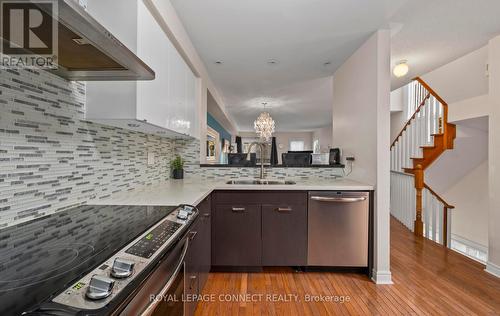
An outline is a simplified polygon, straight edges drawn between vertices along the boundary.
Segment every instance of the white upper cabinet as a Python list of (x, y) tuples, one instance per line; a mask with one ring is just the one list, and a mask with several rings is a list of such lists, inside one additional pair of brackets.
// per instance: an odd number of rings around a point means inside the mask
[(120, 0), (118, 6), (116, 0), (89, 0), (87, 10), (91, 14), (121, 41), (155, 71), (156, 78), (151, 81), (125, 82), (87, 82), (87, 93), (86, 118), (94, 122), (168, 136), (179, 136), (178, 134), (199, 138), (197, 92), (197, 79), (177, 50), (141, 0)]

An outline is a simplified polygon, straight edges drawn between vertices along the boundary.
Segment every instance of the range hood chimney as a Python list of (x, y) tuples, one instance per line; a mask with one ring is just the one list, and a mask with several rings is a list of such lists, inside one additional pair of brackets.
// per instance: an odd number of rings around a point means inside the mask
[(48, 70), (68, 80), (89, 81), (106, 81), (127, 80), (131, 81), (144, 80), (154, 80), (155, 72), (97, 21), (75, 0), (58, 0), (58, 17), (53, 17), (58, 26), (58, 69)]

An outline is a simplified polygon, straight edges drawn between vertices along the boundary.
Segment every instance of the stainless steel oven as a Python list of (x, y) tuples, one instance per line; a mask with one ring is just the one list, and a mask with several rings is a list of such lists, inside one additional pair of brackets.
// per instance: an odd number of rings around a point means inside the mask
[(189, 246), (190, 236), (188, 235), (181, 240), (172, 251), (165, 255), (154, 270), (149, 276), (140, 286), (132, 299), (120, 313), (120, 315), (138, 315), (145, 316), (156, 315), (183, 316), (185, 307), (183, 302), (184, 290), (184, 263)]

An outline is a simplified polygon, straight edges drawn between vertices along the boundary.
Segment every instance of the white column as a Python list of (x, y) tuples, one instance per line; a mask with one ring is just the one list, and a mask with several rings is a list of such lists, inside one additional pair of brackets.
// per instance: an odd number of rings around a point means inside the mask
[(390, 270), (390, 180), (389, 151), (390, 141), (389, 137), (390, 133), (390, 56), (390, 30), (381, 30), (376, 33), (377, 39), (377, 101), (377, 176), (375, 198), (375, 256), (373, 276), (374, 281), (378, 284), (392, 284), (392, 278)]
[[(332, 108), (333, 130), (333, 146), (343, 148), (344, 154), (355, 155), (356, 164), (349, 178), (373, 185), (375, 190), (374, 203), (374, 253), (372, 275), (375, 282), (379, 284), (391, 284), (390, 258), (390, 124), (390, 30), (380, 30), (374, 34), (338, 68), (333, 77), (333, 104)], [(352, 128), (355, 121), (356, 129)]]
[(500, 278), (500, 160), (500, 66), (500, 36), (489, 41), (489, 104), (490, 108), (489, 123), (489, 155), (488, 159), (489, 167), (489, 205), (488, 254), (489, 256), (487, 264), (486, 271)]

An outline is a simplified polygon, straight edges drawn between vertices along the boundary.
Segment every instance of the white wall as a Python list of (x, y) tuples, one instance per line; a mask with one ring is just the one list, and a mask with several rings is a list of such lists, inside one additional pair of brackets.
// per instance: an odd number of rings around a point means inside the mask
[(485, 161), (470, 172), (442, 195), (445, 200), (456, 207), (452, 212), (452, 218), (451, 222), (452, 228), (452, 233), (486, 247), (488, 246), (488, 215), (489, 211), (488, 190), (488, 162)]
[(332, 148), (332, 141), (333, 125), (330, 125), (313, 131), (312, 139), (313, 143), (315, 140), (319, 140), (320, 146), (320, 151), (323, 153), (328, 153), (330, 148)]
[(462, 57), (439, 68), (421, 76), (421, 78), (449, 104), (489, 93), (488, 92), (488, 79), (486, 75), (486, 65), (488, 62), (488, 46), (485, 46)]
[(354, 53), (334, 74), (333, 83), (333, 146), (343, 148), (344, 155), (354, 155), (356, 160), (351, 178), (374, 185), (376, 189), (375, 198), (375, 259), (373, 275), (374, 281), (378, 283), (391, 283), (389, 246), (390, 224), (389, 206), (390, 186), (389, 152), (390, 118), (390, 31), (385, 30), (377, 32)]
[(487, 116), (489, 115), (489, 102), (488, 95), (486, 94), (459, 101), (449, 104), (449, 121), (453, 122), (480, 117)]
[[(449, 189), (455, 184), (459, 182), (469, 173), (483, 163), (488, 160), (488, 125), (485, 131), (467, 126), (467, 123), (477, 121), (481, 122), (488, 119), (485, 119), (474, 119), (457, 122), (457, 136), (454, 142), (454, 149), (445, 151), (425, 172), (425, 177), (426, 183), (430, 185), (432, 189), (441, 194)], [(447, 202), (456, 206), (459, 205), (456, 201), (451, 200)]]
[(489, 102), (490, 106), (489, 127), (489, 155), (488, 159), (489, 163), (489, 214), (488, 261), (486, 270), (500, 278), (500, 36), (493, 39), (489, 42), (489, 72), (490, 76), (489, 85)]
[(405, 105), (404, 92), (405, 87), (402, 87), (395, 90), (391, 91), (390, 98), (390, 110), (391, 112), (398, 111), (403, 111)]
[(399, 111), (395, 112), (391, 112), (390, 117), (390, 139), (391, 143), (393, 142), (406, 123), (406, 121), (405, 116), (403, 111)]

